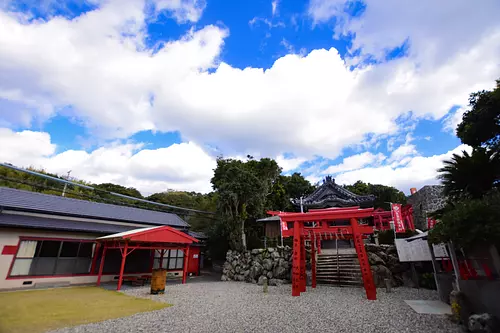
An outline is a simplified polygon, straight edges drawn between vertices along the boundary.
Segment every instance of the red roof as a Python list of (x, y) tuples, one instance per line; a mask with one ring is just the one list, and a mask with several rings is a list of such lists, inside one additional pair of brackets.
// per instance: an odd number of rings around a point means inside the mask
[(97, 238), (98, 241), (116, 241), (125, 240), (133, 242), (152, 243), (167, 243), (186, 244), (190, 244), (198, 242), (197, 238), (192, 237), (185, 233), (169, 226), (158, 226), (160, 227), (141, 228)]

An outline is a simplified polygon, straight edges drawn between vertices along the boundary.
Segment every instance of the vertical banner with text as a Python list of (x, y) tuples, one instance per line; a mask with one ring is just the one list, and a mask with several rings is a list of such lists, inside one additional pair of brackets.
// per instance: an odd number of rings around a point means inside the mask
[(430, 230), (431, 229), (436, 225), (437, 221), (435, 219), (431, 218), (427, 218), (428, 229)]
[(402, 212), (401, 210), (402, 206), (401, 204), (393, 204), (395, 203), (391, 204), (392, 214), (394, 222), (395, 228), (396, 233), (400, 233), (405, 232), (405, 226), (403, 221)]

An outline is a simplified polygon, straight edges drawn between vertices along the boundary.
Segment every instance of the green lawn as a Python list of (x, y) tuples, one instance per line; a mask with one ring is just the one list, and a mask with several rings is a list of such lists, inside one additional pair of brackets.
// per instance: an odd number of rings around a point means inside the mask
[(169, 304), (156, 302), (146, 299), (135, 298), (115, 291), (110, 291), (95, 287), (74, 287), (43, 290), (36, 290), (5, 292), (0, 292), (0, 333), (23, 333), (28, 332), (32, 333), (43, 332), (48, 330), (117, 318), (131, 315), (136, 313), (157, 310), (170, 306)]

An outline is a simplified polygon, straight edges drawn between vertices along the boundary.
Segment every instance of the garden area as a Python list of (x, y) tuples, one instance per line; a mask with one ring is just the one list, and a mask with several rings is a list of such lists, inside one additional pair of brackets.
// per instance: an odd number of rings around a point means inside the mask
[(145, 312), (163, 309), (169, 306), (169, 304), (138, 298), (120, 293), (95, 287), (74, 287), (70, 288), (63, 288), (40, 290), (19, 291), (5, 292), (0, 293), (0, 333), (37, 333), (65, 327), (91, 323), (127, 316), (141, 312)]

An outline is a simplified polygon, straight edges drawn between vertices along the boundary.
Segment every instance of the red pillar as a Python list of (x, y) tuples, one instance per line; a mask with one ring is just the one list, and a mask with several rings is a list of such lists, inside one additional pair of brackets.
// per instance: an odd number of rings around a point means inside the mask
[(126, 259), (127, 254), (128, 250), (128, 243), (125, 243), (125, 245), (122, 254), (122, 258), (119, 276), (117, 288), (117, 290), (120, 290), (122, 285), (123, 280), (123, 276)]
[(94, 255), (92, 261), (90, 272), (92, 274), (94, 274), (98, 255), (100, 248), (101, 244), (99, 243), (97, 243), (94, 250)]
[(189, 257), (189, 246), (186, 246), (185, 250), (184, 251), (184, 262), (182, 282), (184, 284), (186, 283), (187, 273), (188, 273)]
[(301, 254), (300, 241), (300, 236), (301, 232), (300, 228), (300, 224), (298, 221), (294, 221), (293, 242), (293, 249), (292, 272), (292, 296), (300, 296), (300, 258)]
[(312, 288), (316, 288), (316, 243), (316, 239), (314, 238), (311, 242), (311, 261), (312, 279)]
[(319, 234), (319, 237), (317, 241), (317, 248), (318, 254), (321, 254), (321, 234)]
[(150, 265), (149, 272), (151, 273), (153, 269), (154, 265), (154, 261), (156, 252), (156, 250), (151, 250), (150, 259)]
[(352, 229), (354, 242), (357, 253), (361, 271), (365, 290), (368, 300), (376, 300), (376, 290), (371, 271), (363, 240), (362, 235), (359, 230), (358, 222), (356, 218), (351, 218), (350, 220)]
[(101, 258), (98, 275), (97, 282), (97, 286), (100, 286), (101, 278), (103, 270), (105, 259), (107, 249), (106, 244), (107, 243), (104, 243), (103, 252)]
[(305, 237), (301, 237), (300, 246), (301, 251), (300, 260), (300, 291), (305, 293), (306, 289), (306, 256), (305, 241)]

